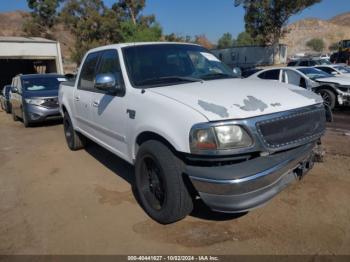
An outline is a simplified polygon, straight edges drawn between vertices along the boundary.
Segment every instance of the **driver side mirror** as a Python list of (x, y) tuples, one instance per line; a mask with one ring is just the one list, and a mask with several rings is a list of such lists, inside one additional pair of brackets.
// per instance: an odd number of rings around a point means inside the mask
[(95, 88), (99, 90), (114, 94), (122, 90), (122, 86), (120, 84), (119, 77), (118, 75), (110, 74), (99, 74), (95, 77), (94, 86)]
[(11, 86), (11, 92), (14, 93), (18, 93), (18, 88), (14, 86)]

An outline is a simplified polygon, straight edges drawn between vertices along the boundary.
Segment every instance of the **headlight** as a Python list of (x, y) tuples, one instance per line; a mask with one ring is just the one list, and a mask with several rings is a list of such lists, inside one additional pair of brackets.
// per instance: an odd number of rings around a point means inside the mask
[(241, 127), (237, 125), (225, 125), (223, 126), (211, 127), (203, 129), (195, 129), (191, 131), (190, 142), (191, 152), (196, 152), (208, 150), (235, 149), (238, 148), (247, 147), (251, 146), (253, 142), (251, 138), (245, 130)]
[(250, 137), (244, 129), (239, 126), (235, 125), (230, 125), (228, 126), (221, 126), (215, 127), (215, 129), (217, 137), (219, 144), (219, 148), (222, 149), (238, 148), (243, 147), (247, 147), (251, 145), (252, 141)]
[(46, 101), (42, 99), (25, 99), (26, 103), (39, 106), (40, 105), (44, 103)]
[(343, 92), (347, 93), (348, 91), (349, 93), (350, 89), (348, 86), (344, 86), (338, 85), (335, 87), (337, 88)]

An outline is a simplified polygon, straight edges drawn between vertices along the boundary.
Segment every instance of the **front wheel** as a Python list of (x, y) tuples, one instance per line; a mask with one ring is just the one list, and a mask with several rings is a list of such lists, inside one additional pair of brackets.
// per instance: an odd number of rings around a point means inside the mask
[(64, 113), (63, 122), (64, 128), (64, 132), (67, 144), (69, 148), (73, 151), (75, 151), (84, 148), (86, 144), (86, 138), (81, 134), (74, 130), (72, 123), (72, 122), (68, 113)]
[(172, 152), (169, 148), (162, 143), (157, 141), (152, 140), (144, 143), (140, 146), (137, 156), (135, 168), (136, 184), (136, 190), (143, 208), (150, 217), (162, 224), (167, 224), (175, 222), (182, 219), (192, 211), (193, 207), (193, 201), (189, 192), (184, 183), (182, 175), (182, 170), (180, 161)]
[(327, 89), (320, 89), (318, 93), (320, 94), (323, 99), (325, 104), (327, 105), (333, 110), (336, 104), (336, 98), (335, 94), (331, 91)]

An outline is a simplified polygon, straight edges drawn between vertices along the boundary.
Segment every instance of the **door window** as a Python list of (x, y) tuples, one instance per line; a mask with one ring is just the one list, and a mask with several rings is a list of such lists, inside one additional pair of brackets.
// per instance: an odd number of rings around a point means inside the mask
[(101, 53), (90, 53), (85, 60), (81, 72), (78, 85), (78, 89), (81, 89), (89, 91), (93, 91), (94, 87), (94, 79), (95, 75), (96, 67), (100, 54)]
[(279, 78), (280, 70), (278, 69), (273, 69), (275, 70), (271, 70), (263, 72), (257, 76), (260, 77), (258, 78), (269, 80), (279, 80)]
[[(118, 82), (119, 85), (124, 85), (123, 78), (122, 80), (122, 75), (120, 66), (118, 53), (117, 50), (107, 50), (102, 53), (98, 69), (95, 75), (100, 74), (112, 74)], [(94, 89), (97, 93), (102, 91)]]

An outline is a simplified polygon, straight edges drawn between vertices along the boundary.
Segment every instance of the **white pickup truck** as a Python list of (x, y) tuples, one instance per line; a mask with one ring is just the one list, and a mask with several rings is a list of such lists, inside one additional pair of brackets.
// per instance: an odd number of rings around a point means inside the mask
[(59, 92), (60, 111), (64, 118), (64, 131), (69, 148), (75, 150), (83, 148), (88, 138), (135, 166), (135, 188), (144, 209), (153, 219), (164, 224), (180, 220), (191, 212), (194, 200), (199, 198), (213, 210), (224, 212), (243, 212), (262, 205), (272, 198), (293, 181), (302, 176), (313, 166), (313, 150), (325, 130), (325, 111), (321, 97), (307, 90), (291, 85), (286, 88), (279, 83), (237, 79), (232, 71), (207, 50), (199, 45), (178, 43), (135, 43), (105, 46), (91, 50), (85, 55), (75, 82), (66, 82), (61, 84)]

